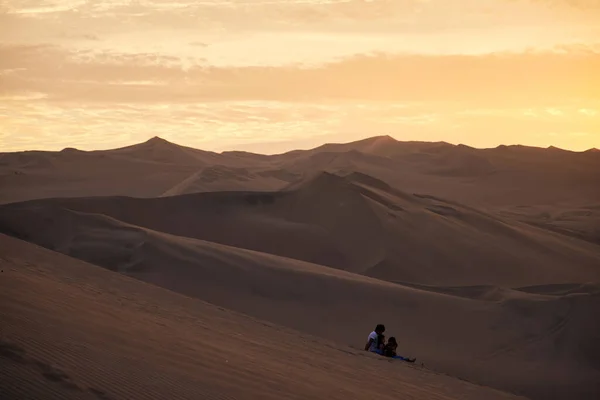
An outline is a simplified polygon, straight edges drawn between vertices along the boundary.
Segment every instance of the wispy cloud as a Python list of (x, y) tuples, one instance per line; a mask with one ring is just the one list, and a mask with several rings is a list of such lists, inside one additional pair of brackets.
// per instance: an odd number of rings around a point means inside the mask
[(541, 103), (565, 98), (596, 99), (598, 95), (594, 88), (600, 87), (600, 54), (590, 50), (572, 55), (550, 53), (496, 54), (473, 56), (363, 55), (320, 66), (254, 67), (217, 67), (197, 65), (187, 66), (175, 57), (163, 57), (152, 54), (134, 54), (70, 52), (51, 46), (1, 46), (0, 51), (0, 70), (13, 71), (0, 76), (0, 92), (18, 94), (22, 91), (35, 91), (45, 93), (53, 100), (103, 102), (173, 102), (243, 100), (300, 101), (344, 100), (393, 101), (476, 101), (480, 104), (492, 104)]

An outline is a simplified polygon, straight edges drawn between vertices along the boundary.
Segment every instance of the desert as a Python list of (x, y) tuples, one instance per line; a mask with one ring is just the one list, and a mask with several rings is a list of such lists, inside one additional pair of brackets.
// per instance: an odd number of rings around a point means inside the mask
[[(210, 152), (183, 146), (157, 137), (122, 148), (93, 151), (78, 150), (9, 152), (0, 154), (0, 218), (2, 278), (2, 391), (11, 398), (317, 398), (469, 398), (592, 399), (600, 395), (600, 252), (597, 220), (600, 204), (600, 160), (598, 153), (515, 146), (481, 149), (444, 143), (402, 142), (385, 135), (272, 155), (236, 151)], [(383, 358), (363, 350), (368, 333), (380, 322), (386, 325), (386, 336), (396, 336), (401, 354), (417, 358), (414, 364)]]

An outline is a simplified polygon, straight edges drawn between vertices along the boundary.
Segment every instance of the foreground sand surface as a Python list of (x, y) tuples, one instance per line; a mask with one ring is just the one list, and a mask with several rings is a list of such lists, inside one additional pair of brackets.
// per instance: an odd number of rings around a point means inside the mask
[(144, 283), (2, 235), (0, 239), (1, 259), (0, 315), (3, 320), (0, 341), (1, 398), (88, 399), (134, 399), (138, 398), (175, 399), (207, 398), (222, 399), (304, 399), (309, 398), (354, 399), (512, 399), (517, 397), (399, 362), (390, 362), (354, 349), (245, 316)]
[[(492, 398), (500, 392), (482, 392), (451, 377), (537, 400), (600, 399), (600, 151), (574, 152), (518, 146), (478, 149), (444, 143), (402, 142), (383, 136), (270, 156), (240, 152), (213, 153), (181, 146), (158, 138), (124, 148), (102, 151), (21, 152), (0, 154), (0, 233), (2, 237), (3, 363), (10, 367), (12, 379), (24, 379), (21, 390), (64, 390), (75, 397), (97, 390), (96, 397), (128, 398), (142, 386), (180, 393), (185, 399), (222, 390), (225, 398), (272, 397), (326, 398), (350, 394), (358, 398), (445, 398)], [(366, 336), (378, 322), (387, 324), (387, 336), (397, 337), (401, 354), (419, 358), (416, 366), (388, 362), (361, 352)]]

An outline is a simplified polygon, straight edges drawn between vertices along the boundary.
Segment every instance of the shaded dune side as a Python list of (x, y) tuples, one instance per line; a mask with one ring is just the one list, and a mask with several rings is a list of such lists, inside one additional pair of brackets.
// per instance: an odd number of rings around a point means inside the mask
[[(498, 289), (496, 297), (489, 299), (474, 296), (471, 288), (455, 288), (451, 291), (438, 288), (411, 288), (313, 264), (189, 238), (183, 238), (125, 224), (108, 217), (65, 210), (53, 210), (54, 225), (22, 224), (19, 232), (12, 232), (34, 242), (165, 288), (316, 335), (360, 347), (364, 338), (359, 332), (367, 332), (378, 322), (385, 320), (390, 332), (401, 342), (401, 353), (418, 356), (427, 365), (450, 374), (506, 390), (515, 391), (539, 398), (548, 388), (562, 395), (594, 391), (597, 374), (590, 360), (600, 354), (597, 345), (597, 322), (590, 318), (599, 293), (550, 296)], [(543, 374), (563, 377), (553, 386), (548, 384)], [(529, 375), (524, 366), (535, 369), (541, 375)], [(581, 303), (570, 304), (574, 296), (583, 299)], [(28, 221), (25, 211), (18, 216), (20, 221)], [(576, 320), (568, 319), (577, 311), (582, 316)], [(578, 350), (557, 352), (557, 348)]]
[(382, 250), (378, 242), (384, 233), (378, 219), (363, 196), (342, 179), (328, 174), (321, 174), (297, 190), (280, 192), (230, 192), (208, 193), (149, 199), (148, 203), (132, 198), (118, 198), (56, 199), (33, 203), (17, 204), (6, 206), (4, 216), (23, 206), (54, 205), (84, 212), (104, 214), (125, 222), (159, 231), (235, 246), (350, 270), (361, 271), (379, 260)]
[(416, 194), (409, 196), (393, 188), (379, 187), (368, 187), (364, 195), (373, 201), (373, 207), (377, 210), (386, 227), (386, 257), (366, 271), (367, 275), (392, 281), (401, 281), (434, 285), (480, 285), (523, 286), (531, 284), (572, 283), (600, 280), (600, 249), (583, 241), (549, 232), (516, 221), (506, 220), (464, 205), (433, 196)]
[(294, 180), (295, 174), (287, 173), (285, 171), (269, 170), (264, 171), (260, 170), (254, 171), (247, 168), (238, 168), (221, 165), (215, 165), (200, 169), (185, 179), (162, 194), (162, 196), (171, 196), (194, 193), (217, 191), (231, 191), (235, 190), (250, 191), (272, 191), (280, 189), (289, 183), (289, 180)]
[(364, 174), (352, 174), (342, 177), (326, 173), (320, 173), (277, 192), (225, 192), (194, 194), (153, 199), (119, 198), (88, 198), (54, 199), (8, 205), (0, 208), (0, 214), (9, 215), (30, 207), (61, 207), (86, 212), (104, 214), (127, 223), (180, 236), (185, 236), (297, 259), (368, 275), (381, 279), (439, 285), (477, 285), (522, 286), (535, 284), (572, 283), (600, 280), (600, 250), (594, 245), (574, 238), (570, 238), (514, 221), (508, 222), (471, 208), (430, 196), (408, 195)]
[(570, 236), (585, 240), (595, 244), (600, 245), (600, 205), (596, 204), (588, 204), (584, 206), (558, 207), (545, 206), (531, 207), (511, 207), (499, 211), (499, 214), (508, 218), (512, 218), (538, 227), (562, 234), (566, 236)]
[[(156, 197), (197, 170), (197, 166), (181, 165), (165, 165), (160, 163), (137, 159), (120, 157), (108, 154), (83, 152), (74, 154), (66, 154), (61, 152), (44, 155), (23, 155), (31, 159), (28, 163), (37, 163), (41, 159), (50, 158), (52, 165), (46, 166), (32, 166), (16, 164), (11, 160), (7, 166), (0, 166), (0, 200), (0, 204), (33, 199), (53, 197), (127, 195), (141, 197)], [(18, 154), (6, 154), (8, 159), (23, 156)]]

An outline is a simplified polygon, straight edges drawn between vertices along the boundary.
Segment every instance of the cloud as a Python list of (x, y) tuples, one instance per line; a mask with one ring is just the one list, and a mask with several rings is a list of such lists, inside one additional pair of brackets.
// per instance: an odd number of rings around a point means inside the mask
[[(509, 0), (369, 0), (295, 1), (291, 0), (250, 1), (238, 0), (196, 1), (189, 0), (156, 1), (106, 0), (100, 2), (96, 1), (73, 0), (53, 1), (36, 0), (29, 2), (7, 2), (8, 14), (25, 19), (38, 19), (53, 16), (68, 18), (70, 23), (75, 24), (79, 20), (94, 24), (100, 21), (111, 21), (118, 26), (124, 25), (144, 27), (149, 23), (156, 28), (199, 29), (220, 29), (225, 26), (241, 31), (254, 30), (262, 31), (276, 29), (312, 30), (316, 27), (332, 29), (356, 29), (357, 24), (363, 24), (371, 30), (402, 30), (425, 31), (454, 29), (458, 26), (463, 28), (484, 27), (499, 23), (512, 25), (527, 22), (535, 24), (546, 21), (549, 16), (560, 18), (561, 9), (573, 6), (586, 10), (597, 8), (597, 2), (581, 0)], [(559, 12), (547, 14), (549, 4)]]
[(491, 105), (541, 103), (558, 99), (580, 98), (595, 99), (598, 95), (594, 88), (600, 87), (600, 54), (593, 51), (579, 51), (573, 54), (531, 52), (522, 54), (496, 54), (476, 56), (431, 56), (374, 54), (352, 57), (333, 63), (311, 67), (295, 66), (273, 67), (215, 67), (193, 64), (184, 68), (179, 59), (151, 54), (125, 54), (106, 52), (70, 52), (57, 46), (0, 46), (0, 71), (8, 70), (13, 72), (0, 75), (0, 93), (38, 92), (47, 94), (50, 100), (60, 101), (111, 102), (151, 102), (244, 101), (254, 100), (299, 102), (337, 100), (406, 102), (411, 101), (437, 101), (474, 102)]
[(568, 6), (581, 9), (588, 10), (600, 10), (600, 1), (596, 0), (534, 0), (535, 2), (542, 3), (549, 5), (558, 6)]
[[(15, 148), (80, 146), (86, 148), (131, 143), (157, 134), (184, 143), (211, 148), (284, 141), (291, 146), (332, 140), (364, 137), (365, 133), (402, 132), (409, 139), (462, 141), (483, 146), (494, 142), (486, 134), (522, 142), (554, 132), (557, 141), (567, 137), (591, 141), (598, 130), (597, 88), (600, 84), (600, 39), (595, 2), (547, 0), (372, 0), (202, 0), (109, 1), (43, 0), (0, 2), (0, 137)], [(578, 136), (568, 132), (593, 133)]]
[(40, 1), (26, 2), (19, 5), (15, 4), (8, 4), (7, 11), (10, 14), (15, 14), (27, 16), (36, 16), (40, 14), (45, 14), (60, 13), (74, 10), (78, 7), (87, 4), (86, 0), (72, 0), (50, 1)]

